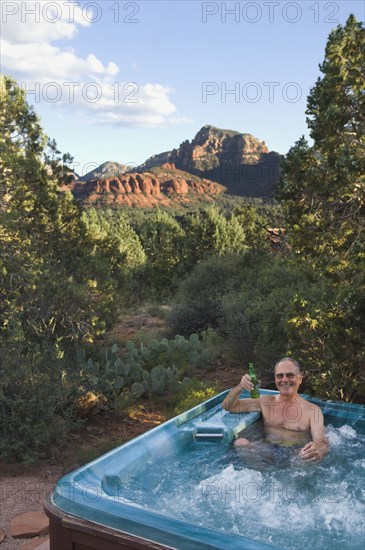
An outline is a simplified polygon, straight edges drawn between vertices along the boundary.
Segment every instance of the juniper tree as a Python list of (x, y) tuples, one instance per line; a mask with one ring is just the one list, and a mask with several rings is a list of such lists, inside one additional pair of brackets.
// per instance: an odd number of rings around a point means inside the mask
[[(298, 293), (291, 328), (292, 343), (308, 362), (317, 365), (322, 376), (313, 377), (313, 385), (328, 378), (329, 384), (339, 385), (340, 396), (350, 399), (365, 390), (364, 364), (365, 316), (363, 306), (365, 299), (364, 277), (365, 271), (365, 150), (365, 29), (351, 14), (344, 26), (340, 25), (330, 33), (326, 47), (324, 60), (320, 67), (322, 74), (310, 92), (307, 103), (307, 122), (313, 142), (310, 146), (303, 136), (290, 150), (283, 164), (282, 176), (277, 192), (277, 198), (282, 201), (286, 217), (288, 238), (295, 258), (311, 266), (316, 288), (311, 296)], [(322, 290), (318, 299), (318, 289)]]

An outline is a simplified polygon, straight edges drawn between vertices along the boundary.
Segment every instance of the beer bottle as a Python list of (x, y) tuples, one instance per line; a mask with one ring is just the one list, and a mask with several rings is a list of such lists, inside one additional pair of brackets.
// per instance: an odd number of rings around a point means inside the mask
[(258, 398), (260, 397), (260, 393), (258, 387), (258, 382), (256, 374), (252, 363), (249, 363), (249, 373), (251, 381), (254, 385), (254, 387), (250, 392), (251, 399), (252, 398)]

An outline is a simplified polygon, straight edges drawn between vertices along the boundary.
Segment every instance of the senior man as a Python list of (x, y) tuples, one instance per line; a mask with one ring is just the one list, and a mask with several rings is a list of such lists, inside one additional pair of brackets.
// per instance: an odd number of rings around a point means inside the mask
[[(277, 446), (292, 447), (298, 449), (300, 457), (305, 460), (317, 461), (322, 460), (328, 451), (328, 442), (325, 436), (323, 415), (321, 409), (316, 405), (307, 401), (298, 395), (298, 390), (302, 380), (302, 375), (299, 363), (294, 359), (286, 357), (275, 363), (275, 383), (279, 393), (272, 395), (263, 395), (256, 399), (250, 398), (238, 399), (242, 389), (251, 391), (253, 387), (249, 374), (245, 374), (238, 385), (229, 392), (222, 404), (223, 408), (230, 412), (237, 413), (257, 411), (261, 411), (267, 443)], [(255, 442), (239, 436), (235, 441), (235, 446), (254, 450)]]

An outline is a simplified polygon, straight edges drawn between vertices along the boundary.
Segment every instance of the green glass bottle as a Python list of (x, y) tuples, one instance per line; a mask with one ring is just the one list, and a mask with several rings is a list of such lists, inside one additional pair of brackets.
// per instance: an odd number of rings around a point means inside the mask
[(254, 385), (254, 387), (251, 391), (250, 394), (251, 398), (258, 398), (260, 397), (260, 393), (258, 387), (258, 382), (256, 374), (252, 363), (249, 363), (249, 373), (251, 381)]

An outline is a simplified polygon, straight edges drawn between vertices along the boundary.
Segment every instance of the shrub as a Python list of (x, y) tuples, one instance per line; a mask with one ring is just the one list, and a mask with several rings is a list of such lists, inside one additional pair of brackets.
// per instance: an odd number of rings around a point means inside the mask
[(180, 285), (172, 310), (167, 316), (167, 323), (173, 332), (187, 335), (193, 332), (199, 332), (209, 327), (218, 328), (223, 315), (222, 304), (222, 298), (231, 291), (239, 288), (242, 284), (242, 272), (245, 261), (245, 256), (229, 255), (220, 257), (213, 257), (197, 265), (191, 274)]
[(19, 341), (17, 346), (7, 342), (1, 346), (1, 355), (0, 404), (1, 415), (0, 432), (0, 460), (10, 461), (17, 460), (29, 462), (33, 462), (40, 458), (49, 456), (50, 448), (54, 445), (59, 445), (64, 442), (69, 429), (75, 426), (75, 404), (80, 391), (79, 386), (78, 374), (74, 369), (74, 365), (61, 356), (56, 348), (43, 342), (43, 346), (32, 344), (22, 347)]
[(304, 286), (304, 274), (290, 265), (284, 258), (271, 258), (269, 262), (261, 262), (259, 266), (253, 264), (246, 278), (245, 285), (238, 291), (230, 294), (223, 298), (222, 303), (223, 314), (220, 329), (223, 334), (227, 336), (236, 354), (240, 356), (245, 364), (251, 360), (258, 364), (264, 372), (271, 372), (272, 366), (276, 359), (286, 354), (288, 350), (287, 323), (291, 313), (293, 300), (298, 288)]
[(167, 319), (172, 329), (187, 333), (213, 327), (230, 346), (233, 352), (246, 364), (253, 360), (264, 372), (271, 371), (272, 366), (279, 357), (288, 352), (287, 322), (291, 315), (292, 301), (299, 288), (306, 285), (304, 271), (293, 267), (285, 258), (274, 256), (268, 253), (256, 254), (252, 251), (241, 256), (228, 256), (211, 259), (197, 266), (190, 276), (181, 284), (175, 304)]
[(220, 390), (216, 386), (212, 386), (208, 383), (195, 379), (194, 379), (187, 383), (181, 391), (178, 402), (175, 406), (173, 413), (175, 415), (180, 414), (198, 405), (215, 396)]

